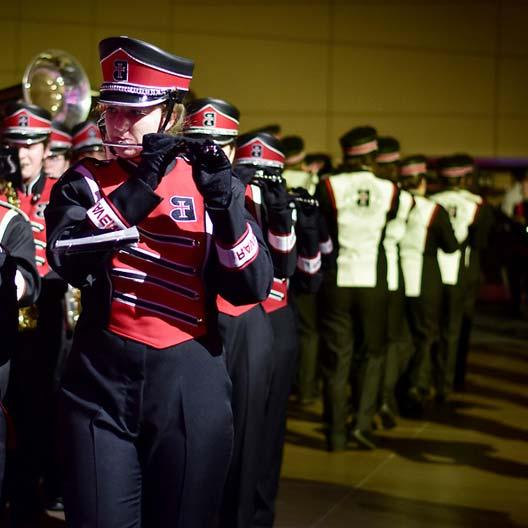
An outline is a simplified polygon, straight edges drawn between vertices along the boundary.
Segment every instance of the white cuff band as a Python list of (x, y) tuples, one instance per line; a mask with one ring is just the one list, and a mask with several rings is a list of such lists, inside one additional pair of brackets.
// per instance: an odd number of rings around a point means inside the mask
[(321, 254), (319, 251), (316, 256), (311, 258), (305, 258), (298, 255), (297, 264), (297, 268), (301, 271), (308, 274), (313, 275), (317, 273), (321, 268)]
[(240, 269), (244, 267), (254, 260), (258, 253), (258, 242), (249, 224), (248, 223), (246, 232), (232, 248), (223, 248), (217, 241), (216, 246), (220, 263), (225, 267), (231, 269)]
[(276, 235), (269, 231), (268, 232), (268, 240), (272, 248), (280, 252), (289, 253), (294, 247), (296, 243), (296, 237), (295, 232), (293, 226), (290, 233), (285, 235)]

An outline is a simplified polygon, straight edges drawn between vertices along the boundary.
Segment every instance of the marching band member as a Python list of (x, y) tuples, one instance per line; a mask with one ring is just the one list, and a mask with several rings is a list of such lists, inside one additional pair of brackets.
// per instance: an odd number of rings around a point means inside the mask
[(383, 236), (388, 219), (394, 217), (398, 209), (398, 188), (394, 183), (375, 177), (375, 158), (378, 147), (376, 130), (371, 127), (358, 127), (347, 132), (340, 140), (344, 156), (343, 164), (337, 171), (319, 184), (317, 195), (337, 252), (337, 269), (326, 273), (321, 291), (323, 308), (321, 324), (322, 366), (325, 385), (325, 418), (328, 423), (327, 434), (328, 449), (335, 451), (345, 450), (347, 442), (347, 387), (349, 383), (354, 343), (359, 361), (359, 402), (352, 436), (361, 447), (373, 449), (377, 446), (371, 434), (372, 421), (378, 409), (378, 399), (385, 353), (387, 316), (387, 267), (383, 241)]
[(72, 167), (55, 186), (46, 216), (49, 233), (48, 253), (56, 270), (73, 285), (82, 289), (82, 309), (61, 390), (65, 473), (66, 522), (71, 526), (129, 527), (212, 526), (218, 509), (232, 448), (231, 387), (216, 329), (215, 299), (218, 293), (235, 305), (264, 300), (270, 289), (272, 272), (270, 257), (256, 224), (244, 209), (243, 188), (231, 174), (231, 164), (217, 144), (165, 133), (179, 133), (184, 117), (181, 101), (191, 81), (194, 62), (168, 53), (146, 42), (126, 37), (110, 37), (99, 43), (103, 80), (100, 99), (107, 145), (116, 159), (101, 161), (87, 158)]
[(248, 183), (246, 194), (247, 207), (254, 214), (266, 235), (274, 266), (275, 276), (270, 294), (262, 305), (269, 317), (273, 332), (273, 341), (271, 361), (272, 368), (263, 429), (262, 448), (259, 459), (258, 478), (254, 500), (255, 510), (251, 526), (273, 526), (275, 514), (275, 501), (279, 483), (286, 418), (286, 410), (295, 364), (297, 347), (294, 316), (288, 301), (288, 279), (295, 271), (297, 263), (296, 237), (293, 213), (281, 175), (284, 164), (284, 157), (279, 140), (265, 132), (244, 134), (238, 138), (235, 159), (235, 169), (241, 180)]
[(44, 162), (44, 171), (47, 177), (51, 179), (56, 180), (69, 168), (70, 162), (72, 143), (72, 136), (71, 132), (64, 124), (53, 121), (47, 150)]
[(10, 360), (18, 351), (18, 308), (31, 306), (38, 297), (40, 286), (40, 280), (35, 261), (35, 248), (31, 226), (26, 215), (16, 207), (16, 196), (10, 189), (5, 178), (6, 174), (2, 170), (0, 185), (0, 325), (3, 335), (2, 346), (0, 352), (0, 497), (2, 493), (2, 487), (5, 463), (7, 436), (7, 429), (6, 410), (3, 404), (5, 400), (8, 385), (10, 369)]
[(102, 160), (106, 159), (106, 155), (100, 130), (96, 123), (90, 120), (88, 120), (74, 126), (72, 130), (72, 161), (75, 162), (87, 157), (92, 157), (96, 159)]
[(430, 197), (432, 201), (442, 206), (448, 212), (455, 236), (461, 247), (449, 255), (441, 249), (438, 250), (438, 258), (443, 284), (442, 323), (440, 329), (440, 340), (436, 356), (435, 373), (436, 399), (439, 403), (443, 403), (453, 389), (457, 358), (458, 342), (462, 323), (465, 291), (464, 287), (467, 276), (465, 264), (465, 256), (469, 243), (471, 230), (476, 229), (476, 225), (479, 221), (478, 215), (479, 204), (466, 196), (462, 188), (463, 179), (468, 173), (467, 163), (457, 155), (442, 157), (438, 162), (438, 176), (442, 189)]
[(452, 228), (447, 211), (440, 205), (425, 197), (427, 165), (425, 157), (417, 155), (403, 159), (399, 168), (401, 186), (414, 196), (415, 205), (410, 213), (406, 231), (400, 243), (401, 263), (405, 281), (405, 292), (411, 331), (414, 343), (414, 353), (411, 358), (408, 374), (409, 389), (408, 398), (405, 403), (409, 406), (407, 410), (413, 413), (420, 413), (423, 409), (424, 398), (428, 395), (431, 383), (431, 357), (433, 345), (438, 341), (442, 314), (442, 280), (437, 255), (439, 249), (448, 254), (454, 253), (459, 247)]
[(24, 103), (13, 103), (7, 107), (3, 122), (3, 141), (17, 150), (20, 163), (20, 181), (18, 185), (18, 197), (20, 208), (29, 218), (33, 231), (36, 254), (36, 266), (42, 281), (41, 290), (31, 317), (31, 328), (21, 334), (19, 353), (13, 358), (9, 396), (14, 423), (17, 431), (17, 451), (11, 500), (14, 516), (34, 520), (40, 513), (42, 509), (39, 493), (39, 481), (49, 457), (50, 442), (44, 440), (52, 437), (54, 429), (54, 406), (51, 400), (55, 366), (64, 345), (65, 333), (63, 297), (67, 286), (49, 267), (46, 256), (46, 230), (44, 215), (55, 180), (47, 177), (44, 170), (45, 157), (48, 147), (55, 147), (56, 143), (49, 144), (52, 128), (51, 117), (47, 111), (35, 105)]
[[(219, 295), (217, 302), (219, 331), (224, 344), (227, 368), (233, 385), (232, 402), (234, 425), (233, 455), (224, 491), (219, 525), (228, 528), (242, 528), (251, 526), (254, 511), (256, 488), (261, 454), (264, 449), (263, 441), (265, 412), (270, 386), (272, 367), (272, 331), (268, 316), (260, 303), (235, 306)], [(230, 161), (234, 160), (240, 115), (238, 109), (226, 101), (210, 98), (194, 99), (186, 106), (187, 116), (184, 127), (184, 135), (196, 138), (209, 138), (222, 147)]]
[[(384, 240), (384, 246), (387, 262), (388, 308), (388, 339), (385, 363), (381, 389), (381, 404), (379, 413), (383, 426), (388, 429), (396, 426), (397, 405), (395, 392), (397, 383), (405, 368), (405, 364), (409, 358), (409, 351), (412, 347), (405, 306), (405, 287), (401, 268), (399, 243), (404, 236), (410, 212), (415, 204), (412, 195), (405, 190), (400, 189), (399, 197), (400, 203), (397, 214), (394, 218), (387, 223)], [(400, 144), (394, 137), (379, 137), (378, 142), (378, 151), (376, 159), (378, 177), (386, 179), (398, 185), (398, 163), (400, 159)]]

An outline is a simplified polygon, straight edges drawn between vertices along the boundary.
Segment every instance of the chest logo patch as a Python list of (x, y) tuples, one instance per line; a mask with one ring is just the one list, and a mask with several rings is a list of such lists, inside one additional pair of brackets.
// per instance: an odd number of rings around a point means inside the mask
[(195, 222), (196, 220), (195, 206), (193, 197), (177, 196), (171, 196), (170, 202), (173, 208), (170, 213), (171, 218), (176, 222)]

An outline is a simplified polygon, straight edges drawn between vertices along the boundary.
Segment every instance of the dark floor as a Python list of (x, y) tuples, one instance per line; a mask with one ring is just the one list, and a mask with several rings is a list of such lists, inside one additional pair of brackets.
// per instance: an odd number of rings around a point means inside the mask
[[(479, 316), (473, 338), (468, 389), (464, 394), (457, 394), (451, 411), (430, 411), (423, 421), (402, 420), (397, 430), (382, 433), (383, 448), (373, 452), (351, 450), (341, 454), (330, 454), (325, 451), (319, 420), (320, 406), (316, 405), (300, 412), (293, 409), (290, 416), (276, 528), (346, 528), (350, 527), (387, 528), (485, 528), (528, 527), (528, 362), (528, 324), (510, 321), (496, 314)], [(58, 528), (65, 525), (61, 521), (49, 518), (45, 528)]]
[(344, 528), (354, 526), (402, 528), (528, 527), (528, 345), (528, 324), (508, 322), (499, 317), (480, 315), (473, 339), (468, 390), (455, 396), (452, 408), (446, 411), (431, 410), (423, 421), (402, 420), (398, 429), (382, 433), (382, 449), (375, 452), (350, 451), (343, 454), (330, 454), (324, 451), (323, 438), (317, 421), (320, 410), (317, 406), (291, 418), (288, 425), (288, 443), (286, 447), (277, 528)]

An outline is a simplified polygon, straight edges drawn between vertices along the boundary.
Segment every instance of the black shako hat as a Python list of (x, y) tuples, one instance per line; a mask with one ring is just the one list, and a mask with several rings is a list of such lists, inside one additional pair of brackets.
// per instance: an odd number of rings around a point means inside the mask
[(16, 102), (8, 105), (5, 112), (2, 124), (2, 135), (4, 140), (21, 145), (30, 145), (44, 141), (49, 138), (52, 130), (51, 121), (51, 115), (47, 110), (35, 105), (22, 102)]
[(49, 140), (49, 147), (51, 152), (55, 154), (59, 154), (64, 153), (71, 149), (72, 145), (72, 132), (67, 126), (62, 123), (53, 120), (51, 134)]
[(284, 166), (284, 161), (285, 157), (279, 140), (272, 135), (264, 132), (258, 133), (248, 133), (239, 137), (237, 141), (237, 146), (234, 163), (236, 165), (249, 165), (261, 168), (275, 168), (282, 169)]
[(400, 142), (393, 137), (386, 136), (384, 137), (378, 137), (378, 151), (376, 157), (376, 163), (381, 164), (394, 163), (400, 159)]
[(183, 129), (183, 134), (188, 136), (201, 137), (208, 137), (220, 145), (226, 144), (234, 140), (238, 134), (240, 113), (236, 107), (228, 102), (220, 99), (208, 98), (201, 98), (190, 101), (186, 106), (187, 115), (185, 121)]
[(249, 134), (266, 133), (271, 135), (279, 139), (282, 133), (282, 128), (280, 124), (267, 124), (269, 125), (262, 126), (251, 130), (247, 132)]
[(100, 58), (103, 80), (100, 90), (99, 101), (104, 104), (109, 104), (127, 106), (151, 106), (166, 101), (171, 96), (180, 101), (188, 90), (193, 72), (194, 64), (192, 60), (173, 55), (149, 43), (136, 39), (123, 36), (106, 38), (99, 43)]
[(474, 161), (472, 157), (466, 154), (454, 154), (452, 155), (440, 158), (437, 163), (438, 175), (445, 178), (461, 178), (473, 172), (474, 170)]
[(340, 144), (343, 150), (344, 155), (348, 158), (353, 157), (357, 157), (369, 154), (378, 151), (377, 133), (376, 129), (370, 126), (363, 126), (354, 128), (345, 133), (340, 139)]
[(75, 153), (90, 151), (99, 151), (103, 150), (103, 142), (99, 128), (96, 123), (90, 120), (87, 120), (75, 126), (72, 130), (72, 141), (73, 143), (72, 148)]
[(305, 159), (306, 155), (304, 141), (300, 136), (295, 136), (293, 135), (284, 137), (281, 141), (282, 149), (285, 155), (285, 164), (290, 166), (295, 165), (301, 162)]
[(427, 161), (425, 156), (421, 155), (413, 155), (402, 159), (399, 165), (399, 174), (401, 178), (414, 177), (421, 175), (426, 175), (427, 171)]

